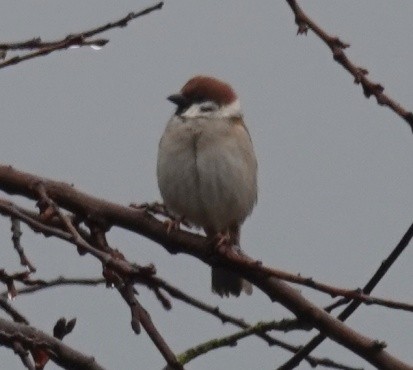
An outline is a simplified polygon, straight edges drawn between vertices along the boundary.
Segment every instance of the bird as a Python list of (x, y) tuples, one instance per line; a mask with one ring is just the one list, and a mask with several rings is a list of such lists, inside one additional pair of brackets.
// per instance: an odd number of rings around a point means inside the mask
[[(157, 163), (157, 179), (160, 192), (165, 206), (172, 214), (196, 227), (203, 228), (208, 240), (215, 240), (216, 245), (225, 245), (237, 253), (242, 254), (240, 247), (240, 227), (252, 211), (257, 201), (257, 161), (249, 132), (245, 124), (238, 96), (229, 84), (214, 77), (202, 75), (195, 75), (178, 92), (166, 98), (175, 105), (176, 109), (167, 124), (159, 143)], [(237, 274), (217, 266), (212, 266), (212, 292), (222, 297), (239, 296), (242, 290), (249, 296), (252, 292), (252, 285)]]

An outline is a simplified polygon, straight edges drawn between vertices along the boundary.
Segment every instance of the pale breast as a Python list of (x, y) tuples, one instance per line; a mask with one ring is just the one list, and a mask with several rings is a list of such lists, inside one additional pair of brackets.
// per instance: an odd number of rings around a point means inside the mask
[(190, 222), (198, 226), (204, 226), (206, 217), (203, 208), (203, 204), (200, 199), (199, 182), (199, 177), (197, 172), (196, 157), (196, 142), (197, 138), (200, 134), (199, 128), (193, 126), (178, 120), (171, 120), (168, 125), (162, 137), (159, 145), (157, 169), (157, 175), (159, 188), (164, 202), (168, 209), (179, 216), (183, 216)]
[(244, 127), (227, 121), (223, 129), (217, 130), (207, 128), (199, 139), (198, 146), (197, 166), (200, 183), (200, 196), (210, 223), (216, 230), (223, 230), (234, 223), (241, 224), (251, 212), (256, 202), (257, 196), (257, 164), (251, 141), (247, 132)]
[(167, 207), (179, 215), (198, 226), (211, 227), (218, 231), (223, 230), (233, 223), (242, 223), (251, 212), (256, 200), (257, 189), (256, 182), (257, 165), (250, 138), (243, 126), (230, 124), (228, 120), (211, 122), (202, 120), (195, 123), (183, 123), (182, 121), (170, 122), (161, 140), (159, 147), (157, 175), (161, 194)]

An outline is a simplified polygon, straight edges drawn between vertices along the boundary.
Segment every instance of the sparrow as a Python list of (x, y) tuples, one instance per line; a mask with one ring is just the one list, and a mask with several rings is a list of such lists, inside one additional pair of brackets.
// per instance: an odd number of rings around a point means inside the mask
[[(170, 95), (167, 99), (176, 105), (176, 110), (168, 122), (159, 144), (157, 164), (157, 177), (159, 189), (166, 208), (173, 214), (195, 226), (203, 228), (209, 240), (218, 240), (218, 244), (225, 244), (241, 255), (240, 242), (240, 227), (250, 214), (257, 201), (257, 162), (251, 138), (244, 122), (239, 99), (230, 85), (213, 77), (199, 75), (190, 79), (177, 94)], [(252, 294), (252, 285), (237, 274), (218, 267), (212, 267), (212, 291), (221, 296), (239, 296), (242, 290), (248, 294)]]

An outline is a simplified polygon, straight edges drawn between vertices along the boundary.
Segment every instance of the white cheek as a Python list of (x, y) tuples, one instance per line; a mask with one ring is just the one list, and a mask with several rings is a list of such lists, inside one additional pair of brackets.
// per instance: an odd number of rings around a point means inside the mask
[(238, 117), (242, 115), (240, 104), (238, 99), (232, 103), (224, 106), (216, 110), (212, 111), (202, 111), (201, 108), (202, 104), (194, 104), (189, 107), (186, 111), (181, 114), (181, 117), (188, 119), (193, 118), (214, 118), (216, 119), (232, 117)]
[(237, 117), (242, 115), (240, 104), (240, 101), (237, 99), (232, 103), (228, 105), (224, 106), (220, 109), (220, 116), (223, 117)]
[(196, 118), (198, 117), (209, 116), (204, 114), (209, 113), (211, 112), (202, 112), (199, 104), (193, 104), (183, 113), (181, 115), (182, 117), (187, 118)]

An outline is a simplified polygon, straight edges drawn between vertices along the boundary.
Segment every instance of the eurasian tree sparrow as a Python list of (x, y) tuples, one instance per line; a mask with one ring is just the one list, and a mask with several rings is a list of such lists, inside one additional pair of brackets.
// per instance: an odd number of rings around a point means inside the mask
[[(203, 229), (210, 240), (219, 236), (222, 242), (223, 235), (227, 236), (226, 242), (239, 252), (240, 226), (251, 212), (257, 200), (257, 163), (249, 133), (244, 123), (239, 101), (233, 89), (227, 84), (215, 78), (204, 76), (195, 76), (186, 83), (179, 93), (169, 96), (168, 100), (176, 104), (177, 108), (167, 125), (159, 144), (157, 167), (158, 185), (166, 208), (176, 215)], [(252, 291), (252, 285), (236, 274), (214, 266), (212, 270), (212, 291), (222, 296), (239, 295), (242, 289), (249, 295)]]

